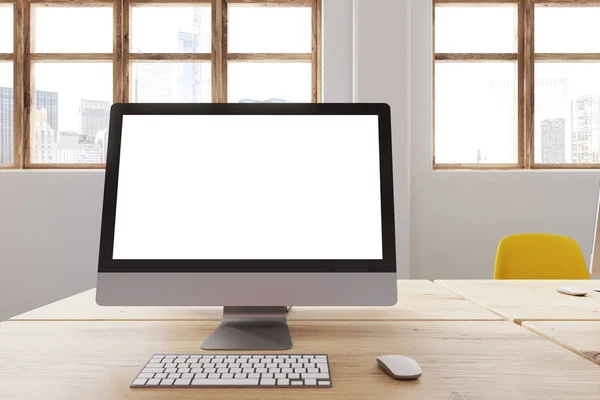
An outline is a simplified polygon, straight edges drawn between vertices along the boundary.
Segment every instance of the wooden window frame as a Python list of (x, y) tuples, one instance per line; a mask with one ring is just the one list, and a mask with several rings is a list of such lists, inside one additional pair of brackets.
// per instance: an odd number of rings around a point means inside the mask
[[(600, 53), (535, 53), (534, 40), (534, 10), (536, 6), (559, 7), (581, 7), (600, 6), (600, 0), (433, 0), (433, 108), (435, 114), (435, 67), (437, 62), (517, 62), (518, 68), (517, 80), (518, 84), (518, 153), (517, 164), (439, 164), (435, 162), (435, 118), (433, 118), (433, 150), (432, 157), (434, 170), (504, 170), (521, 169), (526, 170), (549, 169), (600, 169), (600, 164), (544, 164), (535, 162), (534, 91), (535, 78), (534, 73), (536, 62), (558, 62), (562, 61), (581, 62), (600, 61)], [(514, 4), (518, 6), (518, 53), (435, 53), (435, 11), (437, 5), (481, 5)]]
[[(13, 53), (0, 53), (0, 62), (13, 62), (14, 88), (14, 118), (13, 127), (14, 159), (12, 165), (0, 165), (0, 169), (104, 169), (106, 164), (50, 164), (32, 163), (30, 155), (30, 123), (34, 83), (31, 68), (33, 62), (40, 61), (50, 62), (73, 61), (81, 62), (92, 61), (113, 61), (113, 102), (129, 102), (129, 83), (131, 63), (141, 61), (160, 61), (165, 62), (188, 61), (204, 61), (211, 62), (212, 83), (212, 103), (227, 103), (227, 67), (229, 62), (301, 62), (312, 63), (312, 102), (322, 102), (322, 0), (0, 0), (0, 4), (12, 4), (14, 23), (14, 44)], [(312, 11), (312, 49), (310, 53), (227, 53), (227, 10), (229, 4), (242, 4), (250, 6), (293, 7), (310, 7)], [(212, 8), (212, 44), (210, 53), (131, 53), (129, 48), (131, 8), (137, 5), (194, 5), (196, 4), (209, 4)], [(32, 53), (32, 27), (31, 6), (37, 4), (51, 6), (75, 7), (80, 6), (113, 6), (113, 53)]]

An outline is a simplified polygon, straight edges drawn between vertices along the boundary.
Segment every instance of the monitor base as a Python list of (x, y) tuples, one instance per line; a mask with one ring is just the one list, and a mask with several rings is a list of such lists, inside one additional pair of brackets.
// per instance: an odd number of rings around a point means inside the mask
[(202, 343), (201, 348), (205, 350), (287, 350), (292, 348), (292, 342), (286, 319), (286, 307), (224, 307), (223, 316), (220, 326)]

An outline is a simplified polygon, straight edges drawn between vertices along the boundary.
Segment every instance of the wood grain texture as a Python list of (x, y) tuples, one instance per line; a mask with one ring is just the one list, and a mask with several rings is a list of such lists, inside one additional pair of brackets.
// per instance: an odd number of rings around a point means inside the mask
[[(293, 307), (288, 317), (291, 320), (449, 320), (500, 320), (501, 318), (493, 313), (462, 298), (450, 291), (429, 281), (417, 280), (413, 281), (398, 281), (398, 304), (393, 307)], [(179, 307), (175, 308), (153, 307), (99, 307), (95, 301), (95, 289), (82, 293), (14, 317), (10, 321), (77, 320), (97, 321), (102, 320), (159, 320), (172, 321), (195, 320), (221, 320), (221, 307)]]
[(529, 322), (525, 321), (522, 326), (559, 345), (599, 365), (600, 365), (600, 321), (541, 321)]
[[(592, 280), (583, 281), (549, 280), (438, 280), (437, 283), (509, 320), (519, 323), (523, 321), (546, 320), (550, 321), (571, 320), (593, 320), (600, 321), (600, 293), (593, 292), (592, 289), (600, 287), (600, 283)], [(558, 293), (556, 288), (569, 286), (580, 287), (589, 291), (587, 297), (574, 297)]]
[(312, 87), (312, 103), (320, 103), (322, 100), (322, 0), (313, 0), (312, 9)]
[[(280, 390), (266, 389), (190, 389), (149, 390), (129, 389), (129, 384), (153, 353), (199, 354), (201, 342), (216, 328), (216, 324), (184, 322), (11, 322), (0, 325), (0, 398), (14, 400), (65, 400), (200, 399), (311, 399), (390, 399), (470, 399), (591, 399), (597, 391), (600, 378), (600, 368), (565, 349), (529, 331), (509, 322), (412, 322), (289, 324), (295, 347), (288, 354), (321, 352), (329, 354), (333, 389)], [(380, 371), (375, 358), (385, 354), (405, 354), (417, 359), (425, 372), (417, 382), (396, 382)]]

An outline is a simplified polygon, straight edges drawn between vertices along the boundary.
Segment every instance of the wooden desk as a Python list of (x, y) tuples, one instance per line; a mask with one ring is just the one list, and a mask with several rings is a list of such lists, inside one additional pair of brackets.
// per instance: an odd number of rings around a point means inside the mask
[[(322, 308), (294, 307), (289, 314), (289, 320), (307, 321), (322, 320), (483, 320), (501, 320), (501, 318), (488, 310), (462, 298), (448, 290), (427, 280), (411, 280), (409, 281), (398, 281), (398, 304), (393, 307), (370, 307), (366, 308), (346, 307), (326, 307)], [(160, 320), (164, 321), (207, 320), (220, 320), (222, 313), (221, 308), (213, 307), (180, 307), (176, 308), (154, 307), (101, 307), (96, 305), (94, 289), (10, 318), (12, 321), (71, 320), (76, 321), (120, 320)]]
[(525, 321), (522, 325), (527, 328), (552, 341), (600, 365), (600, 321), (537, 321), (531, 322)]
[[(204, 399), (312, 399), (453, 399), (589, 399), (597, 397), (600, 378), (600, 367), (510, 322), (324, 322), (317, 324), (291, 322), (290, 327), (295, 346), (289, 354), (319, 352), (330, 354), (333, 389), (163, 389), (130, 389), (128, 385), (153, 353), (201, 354), (199, 345), (216, 327), (215, 323), (185, 322), (5, 322), (0, 328), (0, 399), (21, 400), (41, 399), (60, 400)], [(393, 380), (380, 371), (376, 364), (376, 357), (384, 354), (404, 354), (412, 356), (420, 362), (424, 373), (419, 381), (401, 382)]]
[[(476, 303), (504, 317), (517, 323), (527, 320), (600, 320), (600, 293), (593, 292), (592, 289), (600, 287), (600, 282), (591, 280), (582, 281), (526, 280), (470, 280), (439, 280), (435, 282)], [(575, 286), (589, 290), (589, 294), (585, 297), (574, 297), (558, 293), (556, 289), (562, 286)]]

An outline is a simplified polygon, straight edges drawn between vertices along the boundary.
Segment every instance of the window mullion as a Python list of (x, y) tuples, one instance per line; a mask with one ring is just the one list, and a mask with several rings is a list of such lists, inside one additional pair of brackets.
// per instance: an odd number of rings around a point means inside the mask
[(535, 79), (534, 74), (534, 0), (522, 0), (522, 21), (523, 51), (521, 52), (523, 60), (523, 95), (522, 99), (523, 103), (523, 124), (522, 131), (523, 163), (524, 169), (529, 169), (533, 168), (535, 151), (534, 146), (534, 113), (535, 109), (534, 96)]

